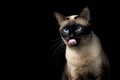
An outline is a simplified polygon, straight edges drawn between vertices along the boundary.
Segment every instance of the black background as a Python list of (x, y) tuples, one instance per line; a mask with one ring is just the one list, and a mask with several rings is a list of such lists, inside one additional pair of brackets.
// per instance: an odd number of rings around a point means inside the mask
[(22, 79), (30, 79), (37, 80), (35, 79), (44, 80), (60, 80), (62, 71), (64, 66), (64, 50), (61, 51), (63, 52), (58, 52), (60, 56), (56, 58), (56, 55), (54, 58), (53, 55), (55, 54), (53, 50), (51, 50), (52, 45), (53, 47), (53, 42), (51, 42), (52, 40), (60, 37), (58, 30), (58, 27), (57, 22), (53, 14), (54, 10), (55, 11), (59, 12), (65, 15), (79, 14), (82, 9), (87, 5), (90, 9), (91, 13), (91, 17), (93, 30), (100, 39), (102, 44), (103, 48), (107, 55), (110, 63), (111, 75), (111, 80), (115, 80), (119, 78), (119, 59), (120, 61), (119, 54), (120, 52), (118, 48), (119, 48), (119, 39), (118, 41), (119, 35), (118, 36), (119, 31), (118, 26), (119, 22), (117, 21), (118, 17), (118, 12), (117, 5), (112, 1), (107, 0), (105, 3), (104, 0), (53, 0), (55, 1), (47, 0), (41, 1), (43, 0), (35, 2), (35, 1), (18, 2), (11, 8), (9, 8), (12, 15), (15, 16), (15, 22), (14, 24), (16, 28), (15, 29), (14, 27), (15, 31), (13, 38), (16, 38), (12, 41), (15, 43), (14, 48), (10, 49), (13, 53), (16, 53), (11, 56), (14, 57), (12, 60), (8, 61), (10, 67), (8, 70), (10, 69), (10, 72), (7, 74), (15, 73), (9, 78)]

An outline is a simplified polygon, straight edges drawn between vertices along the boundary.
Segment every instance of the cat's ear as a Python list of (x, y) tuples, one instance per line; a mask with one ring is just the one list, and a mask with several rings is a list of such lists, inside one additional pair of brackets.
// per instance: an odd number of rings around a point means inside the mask
[(90, 20), (90, 12), (88, 7), (85, 7), (81, 12), (79, 16), (85, 20), (88, 21)]
[(54, 14), (58, 22), (60, 23), (66, 19), (67, 18), (63, 15), (57, 12), (54, 12)]

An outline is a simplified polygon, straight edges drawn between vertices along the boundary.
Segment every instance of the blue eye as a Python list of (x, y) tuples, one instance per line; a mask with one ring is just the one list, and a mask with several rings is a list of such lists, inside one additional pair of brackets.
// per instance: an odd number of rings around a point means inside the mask
[(77, 25), (76, 31), (81, 31), (82, 27), (78, 26)]
[(66, 33), (69, 33), (69, 30), (66, 28), (65, 28), (62, 30)]

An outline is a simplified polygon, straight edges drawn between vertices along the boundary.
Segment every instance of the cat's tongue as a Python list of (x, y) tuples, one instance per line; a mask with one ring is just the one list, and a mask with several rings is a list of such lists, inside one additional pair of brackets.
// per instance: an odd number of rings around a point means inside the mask
[(77, 44), (76, 40), (74, 39), (70, 39), (68, 42), (69, 47), (70, 46), (73, 46)]

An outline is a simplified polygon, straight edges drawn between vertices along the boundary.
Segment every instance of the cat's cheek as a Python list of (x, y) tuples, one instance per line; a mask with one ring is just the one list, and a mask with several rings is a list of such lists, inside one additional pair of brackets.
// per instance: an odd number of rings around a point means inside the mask
[(70, 39), (68, 42), (69, 47), (70, 46), (73, 46), (77, 44), (77, 41), (74, 39)]

